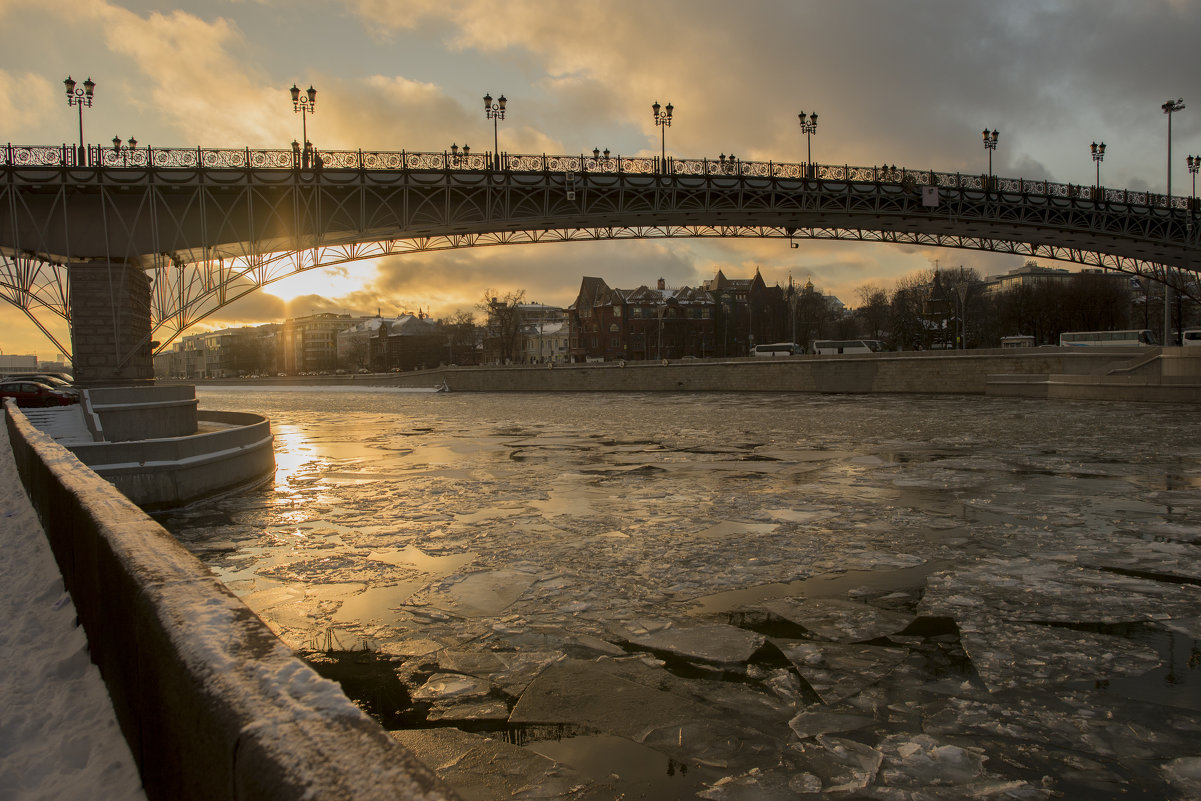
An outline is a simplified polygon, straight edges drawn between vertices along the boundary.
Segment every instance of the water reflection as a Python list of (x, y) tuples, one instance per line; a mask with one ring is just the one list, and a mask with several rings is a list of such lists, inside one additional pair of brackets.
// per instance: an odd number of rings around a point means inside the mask
[(201, 391), (205, 408), (252, 408), (273, 418), (279, 467), (275, 487), (188, 511), (167, 524), (290, 644), (304, 653), (368, 648), (407, 692), (403, 740), (444, 767), (443, 776), (473, 798), (508, 797), (522, 788), (549, 797), (586, 787), (587, 797), (733, 798), (969, 796), (992, 786), (1018, 797), (1188, 797), (1198, 713), (1201, 561), (1201, 448), (1179, 408), (1096, 404), (974, 399), (703, 395), (498, 395), (292, 392), (282, 395)]

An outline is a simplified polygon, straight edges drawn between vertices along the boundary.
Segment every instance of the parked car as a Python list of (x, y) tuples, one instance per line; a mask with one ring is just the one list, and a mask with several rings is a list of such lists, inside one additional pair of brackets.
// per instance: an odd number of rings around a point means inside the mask
[(9, 398), (14, 398), (20, 407), (39, 407), (62, 406), (79, 403), (78, 393), (74, 390), (66, 390), (55, 388), (47, 384), (31, 380), (8, 380), (0, 383), (0, 399)]

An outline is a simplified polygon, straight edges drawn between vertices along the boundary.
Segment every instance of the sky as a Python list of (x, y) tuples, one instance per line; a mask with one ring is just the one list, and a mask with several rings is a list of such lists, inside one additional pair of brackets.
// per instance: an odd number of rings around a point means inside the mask
[[(580, 153), (598, 147), (623, 155), (656, 155), (663, 131), (653, 123), (651, 103), (674, 104), (673, 124), (665, 133), (668, 154), (692, 159), (734, 152), (743, 160), (804, 161), (806, 142), (796, 119), (800, 111), (820, 114), (812, 145), (814, 161), (982, 173), (988, 168), (981, 130), (1001, 131), (992, 170), (1002, 176), (1091, 184), (1096, 174), (1089, 143), (1107, 143), (1100, 179), (1105, 186), (1163, 192), (1168, 177), (1166, 101), (1184, 97), (1186, 108), (1172, 116), (1172, 193), (1190, 193), (1186, 154), (1201, 154), (1201, 95), (1189, 97), (1197, 75), (1194, 54), (1201, 31), (1201, 0), (746, 0), (738, 4), (702, 0), (185, 0), (0, 0), (0, 140), (24, 145), (77, 141), (78, 113), (66, 105), (63, 78), (96, 81), (95, 105), (84, 112), (85, 140), (98, 143), (134, 136), (142, 145), (277, 148), (301, 137), (302, 118), (293, 111), (288, 87), (317, 88), (316, 113), (307, 118), (308, 136), (320, 149), (443, 151), (453, 143), (491, 151), (494, 124), (483, 114), (483, 94), (508, 97), (507, 117), (499, 124), (500, 148), (511, 153)], [(582, 276), (602, 276), (611, 287), (695, 286), (722, 270), (729, 277), (751, 277), (757, 268), (769, 284), (808, 280), (853, 307), (863, 284), (892, 287), (897, 278), (936, 266), (968, 266), (987, 276), (1020, 267), (1023, 258), (968, 250), (844, 242), (761, 240), (670, 239), (529, 245), (410, 254), (313, 271), (268, 286), (204, 321), (209, 329), (251, 324), (324, 311), (370, 314), (425, 310), (437, 317), (473, 309), (485, 295), (524, 290), (528, 301), (565, 306), (574, 301)], [(54, 356), (51, 343), (16, 308), (0, 303), (0, 353)]]

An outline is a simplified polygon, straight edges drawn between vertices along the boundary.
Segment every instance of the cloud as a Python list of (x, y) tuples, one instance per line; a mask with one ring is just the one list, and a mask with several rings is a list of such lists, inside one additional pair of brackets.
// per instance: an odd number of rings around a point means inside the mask
[(26, 131), (31, 131), (56, 104), (52, 103), (55, 87), (42, 76), (27, 72), (18, 74), (0, 69), (0, 119), (5, 121), (8, 136), (19, 141), (28, 141)]

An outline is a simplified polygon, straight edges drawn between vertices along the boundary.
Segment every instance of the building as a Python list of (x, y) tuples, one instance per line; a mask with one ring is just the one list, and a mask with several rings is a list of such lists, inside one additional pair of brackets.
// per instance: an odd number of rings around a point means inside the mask
[(702, 358), (716, 355), (714, 336), (714, 299), (707, 290), (695, 288), (668, 289), (663, 278), (653, 290), (644, 285), (632, 290), (610, 288), (603, 279), (585, 276), (575, 302), (569, 308), (569, 349), (572, 361), (597, 361), (667, 359), (691, 356)]
[(450, 361), (451, 347), (449, 338), (439, 325), (425, 316), (406, 314), (391, 320), (381, 320), (374, 335), (369, 339), (367, 356), (371, 369), (377, 372), (420, 369), (437, 366)]
[(354, 326), (357, 320), (348, 314), (320, 313), (305, 317), (291, 318), (285, 321), (279, 333), (277, 355), (279, 371), (294, 374), (305, 372), (333, 372), (337, 367), (338, 358), (337, 341), (338, 333)]

